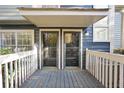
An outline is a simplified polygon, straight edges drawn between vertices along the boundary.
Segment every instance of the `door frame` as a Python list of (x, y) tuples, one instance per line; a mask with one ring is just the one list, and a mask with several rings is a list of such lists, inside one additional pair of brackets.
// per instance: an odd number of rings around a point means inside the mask
[(61, 69), (61, 63), (60, 56), (61, 58), (60, 54), (61, 56), (60, 52), (61, 54), (61, 50), (60, 46), (61, 48), (60, 43), (61, 43), (60, 40), (60, 29), (51, 29), (48, 28), (44, 29), (40, 29), (39, 38), (39, 61), (40, 69), (42, 69), (43, 65), (43, 50), (42, 52), (43, 48), (42, 39), (41, 41), (42, 37), (42, 32), (51, 32), (49, 31), (54, 32), (58, 32), (58, 46), (57, 50), (58, 54), (58, 61), (55, 62), (58, 62), (57, 65), (58, 63), (57, 68), (60, 69)]
[(80, 32), (80, 52), (79, 50), (80, 54), (80, 58), (79, 56), (80, 59), (79, 66), (81, 70), (83, 67), (83, 29), (62, 29), (62, 68), (63, 70), (66, 66), (64, 60), (64, 55), (65, 57), (64, 52), (64, 32)]

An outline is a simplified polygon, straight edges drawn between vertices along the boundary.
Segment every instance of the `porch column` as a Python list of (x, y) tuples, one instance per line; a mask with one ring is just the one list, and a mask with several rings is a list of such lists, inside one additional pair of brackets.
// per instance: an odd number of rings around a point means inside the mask
[(114, 27), (115, 23), (114, 20), (115, 22), (115, 6), (114, 5), (110, 5), (109, 8), (108, 20), (109, 24), (108, 22), (109, 30), (108, 28), (109, 33), (110, 47), (110, 52), (113, 53), (114, 45), (114, 29), (115, 25)]
[(37, 68), (41, 69), (41, 67), (39, 59), (39, 48), (40, 50), (39, 43), (39, 29), (35, 28), (37, 29), (34, 29), (34, 45), (37, 49), (37, 65), (38, 67)]
[(121, 15), (121, 48), (124, 48), (124, 12), (122, 12)]

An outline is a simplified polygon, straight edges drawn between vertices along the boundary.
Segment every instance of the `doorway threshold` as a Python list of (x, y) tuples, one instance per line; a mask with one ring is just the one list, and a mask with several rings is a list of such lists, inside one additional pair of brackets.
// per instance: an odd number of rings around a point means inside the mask
[(49, 66), (45, 66), (41, 69), (43, 70), (50, 71), (55, 71), (59, 69), (57, 67)]
[(64, 68), (66, 69), (64, 70), (80, 70), (80, 67), (76, 66), (69, 66)]

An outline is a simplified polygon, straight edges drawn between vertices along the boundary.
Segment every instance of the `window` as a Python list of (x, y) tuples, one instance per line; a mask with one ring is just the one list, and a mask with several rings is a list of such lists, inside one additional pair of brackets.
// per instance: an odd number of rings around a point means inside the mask
[(23, 51), (27, 51), (32, 49), (34, 41), (33, 40), (33, 31), (31, 30), (0, 30), (0, 48), (9, 48), (10, 49), (14, 52), (19, 51), (17, 52)]
[(93, 8), (102, 8), (100, 9), (104, 8), (108, 8), (110, 6), (106, 5), (93, 5)]
[(109, 36), (108, 27), (108, 17), (106, 17), (97, 22), (93, 24), (93, 42), (109, 42), (109, 38), (108, 34)]

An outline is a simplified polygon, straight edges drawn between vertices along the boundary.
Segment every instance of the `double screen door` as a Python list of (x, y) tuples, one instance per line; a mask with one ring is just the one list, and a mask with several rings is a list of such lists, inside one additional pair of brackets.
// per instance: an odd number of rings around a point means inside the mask
[(82, 41), (81, 36), (82, 32), (81, 28), (80, 30), (74, 29), (76, 30), (72, 29), (64, 29), (60, 31), (59, 29), (41, 29), (40, 34), (40, 52), (39, 50), (40, 58), (40, 63), (41, 67), (45, 66), (54, 67), (58, 67), (60, 69), (65, 69), (63, 68), (68, 67), (77, 66), (82, 67), (82, 43), (81, 43)]

